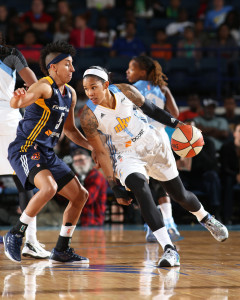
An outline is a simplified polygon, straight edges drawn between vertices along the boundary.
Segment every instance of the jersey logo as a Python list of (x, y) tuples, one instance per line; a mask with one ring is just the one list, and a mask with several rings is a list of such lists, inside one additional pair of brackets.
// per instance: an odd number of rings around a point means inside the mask
[(106, 114), (101, 113), (101, 117), (102, 119), (105, 115)]
[(48, 130), (44, 133), (48, 136), (50, 136), (52, 133), (52, 131), (50, 130)]
[(32, 160), (39, 160), (40, 158), (40, 154), (41, 153), (38, 152), (34, 153), (31, 157)]
[(132, 145), (132, 141), (131, 140), (126, 142), (125, 141), (125, 146), (126, 148), (131, 146)]
[(119, 123), (119, 124), (114, 127), (114, 128), (116, 132), (117, 133), (121, 132), (123, 130), (128, 127), (128, 123), (130, 122), (131, 118), (132, 117), (129, 117), (122, 119), (118, 117), (116, 118)]

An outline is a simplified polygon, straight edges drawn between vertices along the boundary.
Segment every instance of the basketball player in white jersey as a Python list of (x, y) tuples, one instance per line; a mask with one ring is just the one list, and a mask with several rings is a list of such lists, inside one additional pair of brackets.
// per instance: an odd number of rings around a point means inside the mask
[[(122, 192), (116, 182), (114, 175), (116, 173), (121, 183), (133, 192), (136, 199), (139, 203), (143, 218), (150, 228), (164, 251), (163, 255), (158, 263), (159, 267), (171, 267), (180, 265), (179, 255), (170, 238), (164, 224), (161, 212), (157, 208), (152, 197), (148, 182), (149, 176), (161, 181), (164, 189), (174, 201), (178, 202), (181, 206), (196, 216), (199, 222), (210, 231), (216, 240), (223, 241), (228, 238), (228, 229), (219, 222), (205, 210), (195, 195), (185, 189), (178, 174), (175, 161), (172, 153), (162, 137), (160, 132), (143, 118), (143, 113), (159, 122), (174, 128), (183, 126), (181, 122), (143, 97), (141, 93), (133, 86), (126, 84), (109, 85), (108, 72), (101, 67), (95, 66), (85, 70), (83, 78), (83, 85), (85, 92), (89, 99), (80, 117), (81, 125), (87, 137), (95, 152), (97, 160), (101, 166), (119, 204), (127, 205), (131, 204), (131, 199), (127, 199), (126, 192)], [(108, 153), (101, 139), (100, 134), (105, 135), (112, 160), (112, 164)], [(142, 112), (135, 108), (140, 107)]]
[[(16, 71), (18, 73), (27, 86), (29, 86), (38, 80), (32, 70), (28, 66), (26, 61), (21, 52), (14, 48), (6, 46), (3, 42), (0, 46), (0, 75), (1, 79), (0, 84), (0, 163), (0, 175), (12, 175), (14, 172), (7, 158), (8, 154), (8, 145), (15, 139), (18, 123), (22, 117), (18, 109), (14, 109), (10, 107), (10, 99), (12, 98), (16, 81)], [(43, 245), (37, 241), (36, 232), (36, 216), (28, 227), (26, 233), (26, 241), (22, 251), (23, 256), (27, 256), (37, 258), (46, 258), (50, 256), (50, 252), (43, 249)], [(33, 191), (26, 191), (15, 174), (13, 178), (19, 193), (19, 202), (22, 212), (26, 208), (27, 204), (33, 195)]]
[[(171, 92), (167, 86), (166, 80), (167, 78), (163, 72), (159, 63), (147, 56), (139, 56), (131, 59), (129, 63), (129, 66), (126, 72), (128, 81), (136, 87), (144, 97), (159, 107), (168, 111), (173, 117), (177, 118), (179, 114), (179, 111), (174, 98)], [(151, 189), (156, 195), (158, 203), (158, 208), (160, 208), (163, 215), (163, 220), (172, 241), (178, 241), (182, 239), (172, 216), (172, 207), (170, 198), (163, 189), (160, 182), (153, 179), (150, 179), (150, 185)], [(171, 149), (169, 138), (165, 130), (165, 126), (151, 118), (148, 118), (148, 122), (161, 131), (161, 135), (169, 145), (169, 149)], [(146, 242), (158, 242), (150, 229), (147, 225)]]

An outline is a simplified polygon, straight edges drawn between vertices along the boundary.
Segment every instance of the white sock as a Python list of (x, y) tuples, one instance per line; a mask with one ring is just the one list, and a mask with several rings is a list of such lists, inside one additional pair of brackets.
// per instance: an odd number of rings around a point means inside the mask
[(36, 215), (30, 223), (29, 222), (25, 235), (26, 233), (26, 241), (30, 242), (34, 244), (37, 240), (36, 231), (37, 233), (36, 219)]
[(29, 225), (32, 221), (34, 217), (31, 217), (26, 214), (25, 211), (24, 211), (20, 217), (20, 221), (25, 224)]
[(166, 203), (161, 204), (157, 207), (160, 207), (164, 219), (168, 219), (172, 218), (172, 206), (170, 202), (168, 202)]
[(163, 251), (166, 245), (170, 245), (173, 246), (172, 242), (167, 231), (166, 227), (165, 226), (153, 232), (154, 235), (163, 249)]
[(201, 206), (199, 210), (195, 212), (191, 212), (192, 214), (196, 216), (199, 222), (205, 217), (209, 214), (208, 213), (207, 210), (206, 212), (202, 205), (201, 203)]
[(60, 233), (60, 236), (65, 237), (72, 237), (74, 231), (76, 227), (76, 225), (70, 226), (66, 226), (62, 225)]

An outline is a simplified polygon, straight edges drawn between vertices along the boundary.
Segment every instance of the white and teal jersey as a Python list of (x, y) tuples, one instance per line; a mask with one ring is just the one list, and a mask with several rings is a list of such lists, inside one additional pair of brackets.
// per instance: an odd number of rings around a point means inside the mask
[[(164, 109), (166, 101), (166, 97), (165, 96), (161, 90), (159, 86), (155, 86), (153, 85), (148, 81), (142, 80), (138, 80), (134, 85), (145, 98), (154, 103), (154, 104), (162, 109)], [(153, 125), (157, 128), (159, 129), (163, 127), (165, 127), (166, 126), (148, 117), (148, 122)]]

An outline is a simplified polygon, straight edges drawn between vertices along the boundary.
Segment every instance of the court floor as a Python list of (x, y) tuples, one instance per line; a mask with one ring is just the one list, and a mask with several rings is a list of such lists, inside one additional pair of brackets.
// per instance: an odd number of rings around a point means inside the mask
[[(121, 299), (126, 300), (131, 299), (151, 299), (156, 300), (179, 299), (183, 300), (194, 299), (225, 300), (234, 299), (240, 299), (240, 262), (239, 258), (240, 232), (237, 227), (230, 228), (230, 238), (223, 243), (216, 242), (208, 231), (197, 226), (191, 226), (179, 227), (184, 240), (175, 243), (180, 254), (181, 260), (181, 266), (176, 268), (158, 268), (156, 264), (163, 251), (157, 244), (145, 243), (145, 233), (142, 226), (130, 226), (116, 225), (99, 228), (88, 228), (76, 230), (72, 242), (76, 252), (90, 259), (90, 265), (81, 266), (66, 264), (52, 265), (46, 260), (37, 260), (23, 257), (21, 264), (15, 263), (5, 257), (3, 247), (0, 243), (0, 294), (3, 299), (25, 299), (29, 300), (38, 299), (103, 299), (110, 300)], [(46, 249), (50, 250), (54, 247), (59, 231), (51, 228), (42, 228), (38, 233), (38, 240), (46, 245)], [(6, 228), (1, 228), (0, 232), (1, 236), (6, 232)]]

